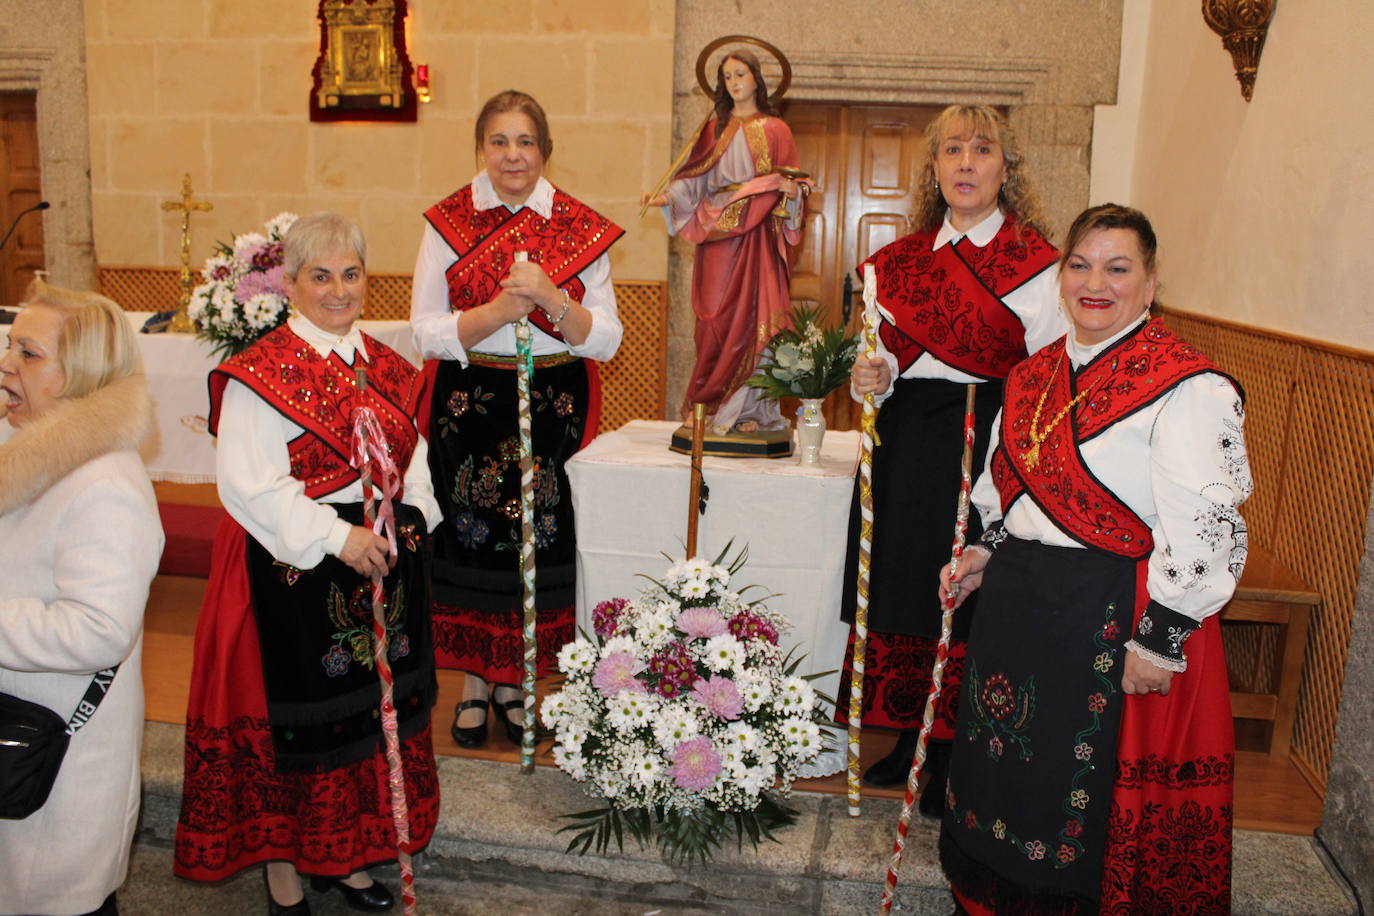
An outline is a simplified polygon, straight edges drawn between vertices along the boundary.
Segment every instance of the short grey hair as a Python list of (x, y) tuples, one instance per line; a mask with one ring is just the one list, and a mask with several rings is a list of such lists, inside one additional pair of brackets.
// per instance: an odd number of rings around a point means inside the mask
[(294, 280), (300, 268), (311, 260), (351, 249), (366, 268), (366, 243), (362, 230), (349, 218), (333, 212), (319, 212), (297, 218), (283, 239), (284, 272)]

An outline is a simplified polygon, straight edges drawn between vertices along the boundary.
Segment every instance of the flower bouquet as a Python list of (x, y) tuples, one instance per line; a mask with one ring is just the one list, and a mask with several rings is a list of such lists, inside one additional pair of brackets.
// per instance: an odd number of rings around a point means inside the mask
[(806, 679), (794, 675), (800, 661), (778, 648), (779, 635), (791, 625), (784, 616), (730, 590), (730, 579), (743, 566), (745, 551), (727, 568), (721, 565), (729, 548), (713, 563), (696, 557), (674, 565), (636, 600), (612, 599), (594, 608), (594, 640), (583, 636), (562, 648), (558, 663), (566, 678), (561, 689), (545, 699), (541, 711), (545, 725), (555, 731), (554, 760), (558, 767), (610, 803), (605, 807), (565, 816), (574, 822), (559, 830), (574, 832), (567, 851), (605, 850), (612, 836), (621, 848), (626, 830), (643, 845), (656, 835), (658, 847), (671, 859), (705, 863), (728, 831), (733, 830), (740, 846), (747, 835), (754, 845), (796, 820), (796, 813), (774, 798), (788, 795), (799, 768), (823, 750), (818, 697)]
[(199, 337), (212, 344), (212, 351), (225, 359), (241, 351), (286, 320), (290, 310), (285, 290), (282, 239), (298, 216), (284, 211), (266, 223), (266, 234), (246, 233), (235, 236), (232, 245), (220, 242), (202, 269), (202, 283), (192, 291), (188, 312)]
[(763, 397), (773, 399), (791, 396), (806, 399), (823, 398), (848, 381), (858, 348), (859, 335), (847, 336), (841, 328), (820, 326), (816, 309), (797, 305), (793, 310), (793, 327), (779, 332), (770, 340), (756, 373), (744, 382), (748, 386), (760, 389)]

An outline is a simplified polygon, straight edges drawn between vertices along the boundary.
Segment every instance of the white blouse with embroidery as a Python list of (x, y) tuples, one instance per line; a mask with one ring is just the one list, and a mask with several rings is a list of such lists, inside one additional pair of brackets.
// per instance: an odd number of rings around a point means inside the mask
[[(1058, 269), (1051, 265), (1000, 300), (1018, 317), (1025, 329), (1025, 342), (1027, 353), (1034, 353), (1065, 334), (1069, 326), (1059, 303)], [(932, 252), (947, 244), (955, 244), (965, 236), (979, 248), (985, 247), (1002, 227), (1006, 217), (998, 209), (966, 233), (953, 228), (948, 213), (932, 244)], [(943, 362), (930, 352), (924, 352), (900, 376), (906, 378), (939, 379), (965, 384), (981, 383), (985, 380), (962, 372)], [(896, 357), (887, 350), (879, 337), (876, 354), (888, 361), (891, 378), (898, 378)], [(890, 385), (887, 391), (874, 395), (879, 404), (889, 396), (892, 390)], [(894, 318), (879, 307), (883, 320), (894, 324)]]
[[(1254, 489), (1243, 436), (1243, 405), (1237, 389), (1219, 375), (1208, 373), (1188, 378), (1158, 399), (1079, 447), (1087, 468), (1150, 527), (1155, 546), (1148, 560), (1147, 588), (1150, 599), (1197, 622), (1219, 611), (1232, 595), (1248, 554), (1246, 525), (1237, 508)], [(1003, 520), (999, 497), (990, 472), (985, 468), (973, 490), (972, 498), (986, 527), (1002, 520), (1009, 535), (1062, 547), (1084, 547), (1061, 530), (1027, 496), (1016, 500)], [(1091, 346), (1079, 345), (1070, 334), (1066, 352), (1075, 371), (1140, 325), (1139, 321), (1107, 341)], [(988, 453), (989, 463), (999, 441), (1001, 415), (999, 411)]]
[[(339, 556), (351, 528), (329, 504), (361, 502), (363, 493), (360, 481), (315, 500), (305, 495), (305, 483), (291, 476), (288, 444), (304, 432), (247, 386), (231, 379), (224, 389), (218, 428), (216, 466), (218, 496), (230, 515), (276, 559), (302, 569), (315, 568), (326, 555)], [(403, 480), (403, 502), (422, 511), (428, 530), (432, 532), (443, 516), (433, 494), (425, 438), (419, 437)], [(368, 361), (364, 341), (356, 327), (343, 337), (322, 330), (298, 314), (289, 319), (288, 326), (325, 358), (333, 350), (350, 366), (356, 357)]]
[[(460, 342), (458, 330), (463, 314), (451, 312), (446, 271), (463, 253), (456, 253), (437, 231), (426, 222), (413, 276), (411, 321), (414, 346), (424, 359), (451, 359), (467, 366), (467, 354)], [(615, 355), (624, 333), (618, 314), (608, 254), (603, 253), (577, 275), (586, 289), (580, 304), (592, 314), (592, 325), (584, 342), (577, 346), (551, 336), (532, 324), (532, 353), (537, 356), (568, 352), (581, 357), (605, 362)], [(474, 352), (510, 356), (516, 353), (514, 325), (503, 326), (473, 347)], [(485, 170), (472, 179), (473, 206), (479, 211), (504, 206), (516, 213), (520, 208), (506, 206), (498, 197)], [(546, 219), (552, 216), (554, 186), (541, 176), (524, 204)]]

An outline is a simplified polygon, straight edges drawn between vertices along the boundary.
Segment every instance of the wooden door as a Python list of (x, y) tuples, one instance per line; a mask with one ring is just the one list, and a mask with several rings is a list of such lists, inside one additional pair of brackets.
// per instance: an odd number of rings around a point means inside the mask
[[(847, 328), (857, 332), (862, 324), (861, 281), (853, 271), (863, 258), (909, 231), (908, 218), (913, 202), (925, 127), (940, 111), (938, 106), (843, 105), (800, 102), (784, 105), (783, 115), (795, 137), (801, 167), (809, 172), (819, 187), (809, 200), (805, 233), (795, 256), (791, 286), (792, 299), (818, 304), (829, 321), (836, 324), (845, 318), (845, 277), (850, 276), (852, 292)], [(824, 406), (828, 424), (835, 429), (856, 428), (861, 410), (845, 388), (831, 395)]]
[[(41, 178), (36, 123), (36, 92), (0, 92), (0, 237), (18, 215), (41, 200)], [(32, 213), (24, 216), (0, 254), (0, 304), (17, 304), (35, 271), (45, 267), (42, 213)]]

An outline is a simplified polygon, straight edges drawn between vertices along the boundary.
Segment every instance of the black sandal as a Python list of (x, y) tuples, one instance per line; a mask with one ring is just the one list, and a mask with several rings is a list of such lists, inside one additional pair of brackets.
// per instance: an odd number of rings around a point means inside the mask
[(463, 700), (456, 706), (453, 722), (451, 726), (451, 735), (459, 747), (467, 749), (475, 749), (480, 747), (485, 743), (488, 727), (488, 717), (484, 714), (483, 720), (480, 725), (468, 728), (460, 727), (458, 723), (459, 718), (463, 712), (469, 709), (481, 708), (485, 710), (489, 709), (489, 702), (486, 698)]

